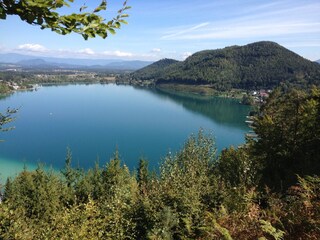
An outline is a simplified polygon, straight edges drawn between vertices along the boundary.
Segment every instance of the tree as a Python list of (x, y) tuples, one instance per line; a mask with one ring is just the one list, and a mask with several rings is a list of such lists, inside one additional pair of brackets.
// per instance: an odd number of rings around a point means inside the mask
[(320, 166), (319, 162), (320, 156), (320, 123), (320, 89), (315, 87), (310, 91), (306, 91), (291, 89), (284, 93), (279, 89), (273, 92), (261, 110), (261, 115), (257, 117), (253, 125), (256, 133), (258, 136), (257, 141), (253, 143), (254, 156), (263, 166), (262, 174), (263, 176), (263, 183), (276, 190), (285, 190), (293, 184), (297, 183), (297, 174), (301, 176), (319, 174), (320, 170)]
[(79, 177), (79, 172), (73, 168), (72, 168), (71, 164), (72, 160), (72, 154), (70, 148), (67, 148), (67, 153), (65, 161), (65, 168), (61, 171), (63, 175), (65, 178), (67, 185), (69, 188), (74, 186), (76, 182), (78, 177)]
[(90, 12), (84, 12), (84, 10), (88, 8), (84, 5), (80, 8), (79, 13), (74, 13), (67, 15), (60, 15), (59, 10), (66, 7), (70, 7), (70, 4), (74, 2), (74, 0), (33, 0), (29, 1), (25, 0), (0, 0), (0, 19), (6, 19), (7, 15), (16, 15), (20, 17), (22, 21), (24, 21), (32, 25), (37, 25), (41, 27), (41, 29), (49, 29), (63, 35), (74, 33), (81, 34), (86, 41), (90, 37), (94, 37), (97, 35), (105, 39), (108, 35), (108, 33), (114, 34), (116, 29), (120, 29), (121, 25), (128, 23), (123, 19), (129, 16), (125, 12), (130, 8), (127, 4), (127, 0), (124, 1), (122, 7), (118, 12), (116, 17), (108, 21), (98, 14), (99, 12), (107, 10), (107, 0), (102, 0), (101, 2), (97, 7)]
[(118, 150), (116, 150), (113, 157), (107, 165), (102, 173), (104, 192), (100, 199), (101, 203), (101, 212), (106, 216), (108, 216), (108, 223), (106, 226), (106, 235), (102, 237), (105, 239), (132, 239), (135, 231), (135, 224), (132, 217), (135, 203), (137, 198), (138, 189), (136, 179), (132, 177), (127, 166), (121, 164), (120, 156)]
[(233, 188), (241, 186), (242, 187), (254, 187), (258, 181), (258, 174), (257, 174), (259, 167), (250, 154), (249, 150), (246, 146), (242, 146), (236, 149), (232, 147), (223, 150), (216, 164), (217, 175), (218, 173), (227, 185)]
[(243, 96), (241, 102), (242, 104), (247, 105), (252, 105), (254, 104), (254, 100), (252, 96), (249, 95), (251, 94), (246, 94), (244, 95)]
[(152, 201), (159, 205), (157, 208), (157, 214), (155, 214), (155, 224), (150, 234), (152, 235), (151, 239), (183, 239), (182, 235), (187, 237), (194, 240), (194, 231), (201, 221), (203, 212), (212, 205), (206, 200), (211, 199), (214, 190), (211, 186), (211, 181), (210, 177), (213, 164), (216, 159), (215, 155), (216, 151), (214, 141), (211, 136), (206, 136), (201, 129), (197, 136), (192, 135), (187, 141), (181, 151), (174, 155), (169, 154), (163, 163), (160, 168), (160, 179), (157, 197), (162, 201)]
[[(15, 119), (11, 116), (17, 112), (17, 109), (12, 109), (8, 108), (5, 113), (1, 113), (0, 111), (0, 132), (8, 131), (13, 129), (13, 127), (5, 127), (3, 126), (13, 121)], [(0, 138), (0, 142), (2, 141)]]
[(14, 115), (17, 111), (16, 109), (12, 109), (8, 108), (4, 114), (2, 113), (0, 113), (0, 131), (7, 131), (13, 129), (10, 127), (11, 128), (7, 128), (3, 127), (4, 125), (9, 123), (13, 121), (15, 119), (12, 116), (13, 113)]
[(147, 161), (142, 158), (139, 161), (137, 176), (137, 180), (140, 192), (141, 192), (141, 194), (145, 195), (147, 191), (147, 189), (149, 178), (148, 165), (148, 161)]

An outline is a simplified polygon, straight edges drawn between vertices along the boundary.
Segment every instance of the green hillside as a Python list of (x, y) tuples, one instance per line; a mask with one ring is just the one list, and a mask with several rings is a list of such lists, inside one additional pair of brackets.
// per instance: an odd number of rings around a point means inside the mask
[(305, 87), (313, 84), (320, 85), (320, 65), (310, 61), (283, 47), (276, 43), (263, 41), (250, 44), (243, 46), (233, 46), (222, 49), (201, 51), (194, 54), (182, 62), (168, 59), (161, 60), (135, 72), (130, 77), (135, 80), (153, 80), (157, 83), (176, 83), (199, 84), (210, 84), (214, 87), (220, 90), (227, 90), (231, 88), (251, 89), (262, 88), (273, 88), (281, 83)]
[(156, 80), (162, 77), (165, 73), (165, 69), (169, 66), (173, 64), (179, 63), (179, 61), (173, 59), (169, 59), (165, 58), (165, 59), (160, 60), (149, 65), (139, 70), (135, 71), (132, 75), (132, 76), (134, 79), (145, 80), (152, 80), (152, 79)]

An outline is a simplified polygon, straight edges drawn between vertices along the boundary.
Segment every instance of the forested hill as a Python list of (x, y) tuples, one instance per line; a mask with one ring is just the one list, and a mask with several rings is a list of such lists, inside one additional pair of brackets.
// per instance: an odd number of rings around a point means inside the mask
[(243, 46), (233, 46), (215, 50), (207, 50), (198, 52), (189, 57), (183, 62), (167, 59), (161, 60), (150, 65), (131, 74), (131, 78), (135, 80), (153, 80), (157, 83), (172, 82), (179, 83), (202, 84), (212, 84), (216, 89), (225, 90), (232, 88), (250, 89), (263, 88), (273, 88), (281, 83), (286, 84), (298, 85), (304, 87), (314, 84), (320, 86), (320, 65), (310, 61), (283, 47), (276, 43), (264, 41), (250, 44)]
[(144, 80), (156, 80), (163, 77), (168, 66), (178, 63), (180, 62), (178, 61), (173, 59), (169, 59), (165, 58), (165, 59), (160, 60), (149, 65), (139, 70), (135, 71), (132, 75), (135, 79)]

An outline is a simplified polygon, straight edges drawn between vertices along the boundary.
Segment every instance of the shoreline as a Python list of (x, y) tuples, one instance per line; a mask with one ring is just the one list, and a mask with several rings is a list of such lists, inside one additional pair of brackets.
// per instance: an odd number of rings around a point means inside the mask
[(230, 98), (234, 99), (241, 100), (244, 94), (246, 94), (247, 93), (243, 90), (239, 89), (233, 89), (229, 91), (219, 91), (213, 88), (209, 85), (192, 85), (176, 83), (168, 83), (164, 84), (161, 84), (155, 85), (155, 88), (160, 90), (165, 91), (172, 93), (182, 93), (191, 94), (196, 96), (209, 97), (217, 97)]
[(221, 91), (214, 89), (211, 85), (207, 84), (197, 85), (178, 83), (164, 83), (156, 84), (150, 81), (141, 83), (140, 81), (129, 82), (121, 81), (117, 81), (113, 78), (111, 79), (98, 80), (92, 81), (93, 80), (71, 81), (42, 81), (27, 82), (33, 87), (25, 88), (13, 89), (8, 92), (0, 93), (0, 98), (2, 98), (12, 94), (16, 92), (25, 91), (34, 91), (38, 89), (38, 87), (45, 86), (81, 84), (109, 84), (126, 85), (130, 85), (136, 87), (147, 88), (151, 88), (170, 93), (175, 94), (185, 94), (192, 95), (198, 97), (204, 98), (217, 97), (233, 99), (238, 100), (241, 105), (241, 101), (243, 98), (243, 96), (247, 94), (245, 90), (241, 89), (232, 89), (228, 91)]

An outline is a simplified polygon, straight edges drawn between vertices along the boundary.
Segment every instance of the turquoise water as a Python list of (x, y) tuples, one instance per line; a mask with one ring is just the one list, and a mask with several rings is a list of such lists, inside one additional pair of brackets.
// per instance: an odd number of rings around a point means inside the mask
[(220, 98), (202, 98), (185, 95), (178, 95), (157, 90), (138, 89), (131, 86), (126, 86), (91, 84), (93, 85), (79, 85), (47, 86), (32, 92), (18, 92), (0, 101), (0, 111), (2, 112), (8, 107), (20, 109), (13, 124), (16, 128), (12, 131), (0, 133), (0, 139), (5, 139), (0, 144), (0, 178), (4, 179), (20, 171), (25, 164), (28, 168), (34, 168), (40, 162), (45, 163), (47, 167), (58, 169), (63, 168), (67, 146), (71, 149), (73, 157), (73, 165), (85, 168), (92, 167), (97, 160), (101, 165), (109, 160), (116, 148), (118, 148), (123, 161), (133, 170), (136, 166), (141, 155), (149, 160), (151, 167), (157, 167), (162, 158), (169, 151), (174, 152), (180, 149), (190, 134), (195, 133), (202, 127), (206, 133), (212, 133), (215, 137), (218, 150), (231, 145), (238, 145), (244, 142), (244, 134), (249, 130), (244, 121), (250, 109), (246, 106), (240, 105), (235, 100)]

